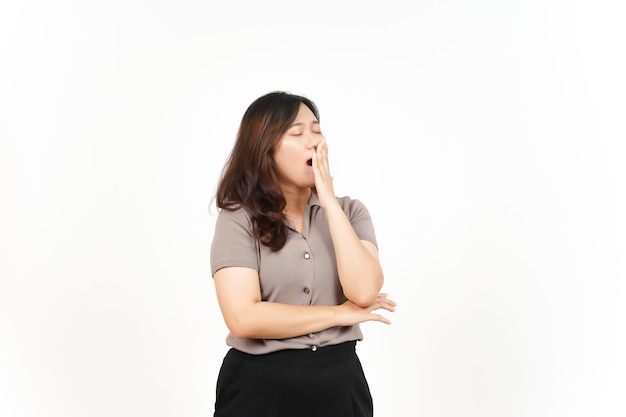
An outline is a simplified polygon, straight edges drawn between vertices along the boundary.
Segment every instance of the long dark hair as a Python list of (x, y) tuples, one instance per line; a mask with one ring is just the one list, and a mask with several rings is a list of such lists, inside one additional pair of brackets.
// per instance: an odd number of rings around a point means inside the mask
[(216, 195), (216, 204), (218, 209), (235, 210), (243, 207), (252, 219), (254, 237), (262, 244), (269, 247), (273, 251), (278, 251), (283, 247), (287, 239), (284, 210), (286, 202), (278, 182), (278, 174), (274, 159), (275, 147), (294, 121), (297, 116), (301, 102), (305, 104), (319, 121), (319, 113), (315, 104), (309, 98), (280, 91), (275, 91), (256, 99), (245, 112), (240, 125), (235, 144), (224, 167)]

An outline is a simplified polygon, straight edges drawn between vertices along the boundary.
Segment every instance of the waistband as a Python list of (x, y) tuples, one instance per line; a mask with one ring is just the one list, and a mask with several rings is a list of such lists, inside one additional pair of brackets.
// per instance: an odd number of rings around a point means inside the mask
[(293, 366), (302, 367), (331, 365), (347, 361), (356, 357), (355, 346), (356, 348), (356, 341), (349, 341), (340, 344), (324, 346), (323, 347), (315, 346), (303, 349), (289, 349), (277, 351), (265, 354), (255, 355), (243, 352), (232, 347), (227, 354), (244, 360), (248, 360), (276, 365)]

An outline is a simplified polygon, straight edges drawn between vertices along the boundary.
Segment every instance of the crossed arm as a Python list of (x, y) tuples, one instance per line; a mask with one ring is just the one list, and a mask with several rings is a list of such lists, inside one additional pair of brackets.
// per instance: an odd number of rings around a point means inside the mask
[(321, 331), (336, 326), (347, 326), (368, 321), (376, 321), (391, 324), (387, 318), (373, 311), (383, 309), (391, 312), (395, 311), (395, 302), (387, 298), (387, 294), (379, 292), (382, 285), (382, 272), (378, 259), (376, 247), (371, 242), (359, 240), (342, 210), (338, 205), (340, 213), (329, 216), (330, 227), (336, 254), (340, 280), (344, 293), (348, 301), (336, 306), (304, 306), (262, 301), (261, 296), (259, 276), (255, 269), (243, 267), (224, 267), (215, 272), (214, 281), (218, 300), (226, 325), (236, 338), (276, 339), (288, 338)]
[(387, 298), (387, 294), (378, 292), (382, 285), (382, 274), (375, 247), (371, 242), (359, 241), (346, 217), (347, 226), (342, 223), (341, 216), (334, 220), (339, 226), (349, 227), (353, 235), (341, 233), (341, 229), (337, 226), (336, 234), (340, 235), (340, 242), (333, 241), (335, 248), (341, 285), (348, 301), (336, 306), (304, 306), (262, 301), (261, 296), (259, 276), (255, 269), (243, 267), (224, 267), (215, 272), (214, 281), (218, 300), (226, 325), (236, 338), (275, 339), (288, 338), (321, 331), (336, 326), (348, 326), (368, 321), (376, 321), (391, 324), (387, 318), (373, 311), (381, 309), (391, 312), (395, 311), (396, 303)]
[(242, 338), (275, 339), (294, 337), (319, 331), (336, 326), (347, 326), (367, 321), (375, 321), (390, 324), (388, 318), (372, 312), (382, 308), (391, 312), (395, 310), (395, 302), (388, 299), (386, 294), (378, 294), (375, 301), (367, 307), (360, 307), (349, 300), (338, 306), (304, 306), (262, 301), (257, 270), (243, 267), (227, 267), (219, 270), (214, 274), (214, 278), (218, 301), (226, 324), (235, 337)]

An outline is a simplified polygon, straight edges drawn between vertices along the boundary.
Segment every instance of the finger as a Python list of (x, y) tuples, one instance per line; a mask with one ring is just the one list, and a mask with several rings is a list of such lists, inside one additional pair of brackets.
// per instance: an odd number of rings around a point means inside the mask
[(328, 150), (328, 145), (325, 141), (322, 145), (322, 160), (325, 167), (329, 172)]
[(394, 301), (390, 299), (385, 299), (385, 302), (389, 304), (390, 305), (395, 306), (393, 307), (397, 306), (397, 302)]
[(324, 156), (322, 151), (318, 148), (318, 149), (314, 155), (313, 163), (314, 169), (314, 173), (319, 180), (327, 182), (332, 180), (329, 170), (327, 160)]
[(317, 180), (322, 178), (322, 168), (320, 160), (320, 156), (318, 152), (317, 151), (313, 153), (312, 161), (313, 173), (314, 171), (314, 176)]
[(383, 309), (392, 312), (396, 311), (395, 310), (395, 306), (389, 303), (385, 302), (376, 302), (368, 308), (369, 312), (371, 312), (376, 310)]
[(322, 142), (318, 144), (316, 148), (316, 152), (320, 166), (326, 167), (328, 166), (327, 161), (327, 144), (324, 142)]
[(324, 162), (324, 158), (322, 152), (321, 146), (318, 145), (315, 150), (313, 154), (313, 161), (319, 170), (323, 167)]
[(377, 307), (371, 310), (374, 310), (383, 309), (391, 312), (395, 312), (396, 309), (395, 306), (388, 304), (382, 304)]
[(381, 315), (377, 314), (372, 314), (372, 320), (384, 323), (390, 325), (391, 323), (391, 321), (387, 318)]
[(388, 298), (386, 293), (380, 293), (377, 298), (377, 301), (382, 302), (386, 302), (394, 306), (398, 305), (397, 304), (396, 302)]

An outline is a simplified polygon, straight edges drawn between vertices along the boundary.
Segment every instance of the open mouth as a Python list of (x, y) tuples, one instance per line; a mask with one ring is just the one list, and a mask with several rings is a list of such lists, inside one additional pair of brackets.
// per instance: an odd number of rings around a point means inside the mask
[(312, 166), (312, 159), (308, 159), (306, 162), (308, 166)]

